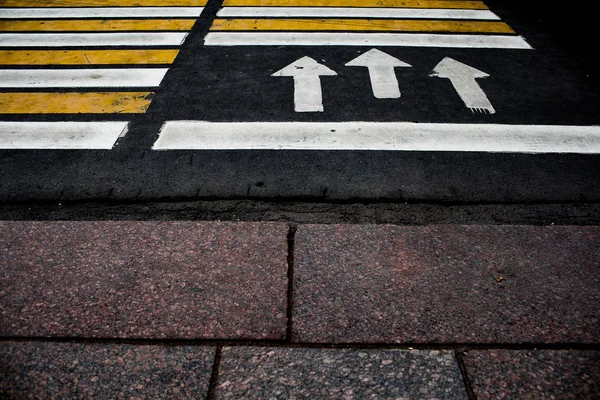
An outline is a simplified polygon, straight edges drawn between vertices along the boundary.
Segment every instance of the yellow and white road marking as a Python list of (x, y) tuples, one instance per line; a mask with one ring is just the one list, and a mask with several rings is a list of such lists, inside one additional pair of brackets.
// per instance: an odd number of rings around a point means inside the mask
[(41, 7), (45, 8), (64, 7), (153, 7), (197, 7), (206, 5), (207, 0), (3, 0), (2, 7)]
[(128, 122), (123, 121), (105, 122), (16, 122), (0, 121), (0, 149), (94, 149), (107, 150), (111, 149), (119, 138), (126, 134), (128, 127)]
[(214, 32), (208, 34), (205, 39), (205, 44), (209, 46), (387, 46), (420, 47), (468, 48), (531, 49), (530, 45), (520, 36), (490, 35), (456, 35), (452, 34), (362, 33), (341, 32), (337, 33), (325, 32)]
[[(359, 2), (348, 0), (317, 1), (313, 0), (225, 0), (222, 8), (218, 13), (219, 18), (215, 19), (205, 39), (205, 45), (212, 46), (399, 46), (532, 49), (531, 47), (481, 1), (439, 0), (367, 0)], [(364, 33), (352, 34), (359, 31)]]
[(164, 68), (130, 68), (108, 69), (89, 69), (0, 69), (0, 88), (81, 88), (88, 87), (92, 88), (115, 87), (158, 87), (168, 69)]
[(26, 20), (10, 21), (0, 20), (0, 31), (7, 32), (19, 32), (36, 31), (40, 32), (61, 31), (189, 31), (193, 26), (196, 20), (194, 19), (158, 19), (128, 20), (124, 19), (110, 20), (84, 20), (74, 19), (72, 20)]
[[(11, 115), (88, 114), (92, 116), (143, 113), (148, 109), (154, 93), (169, 69), (163, 66), (172, 64), (189, 32), (204, 9), (207, 0), (2, 0), (0, 4), (0, 86), (11, 90), (0, 93), (0, 114)], [(0, 122), (0, 149), (110, 149), (127, 130), (128, 122)], [(144, 90), (132, 91), (127, 88), (138, 88)], [(115, 68), (96, 68), (109, 65)]]
[(600, 154), (600, 127), (595, 126), (471, 124), (447, 124), (392, 122), (241, 122), (167, 121), (161, 129), (158, 139), (153, 146), (153, 150), (360, 150), (383, 151), (446, 151), (532, 153), (571, 153)]
[(57, 19), (90, 18), (173, 18), (180, 17), (195, 18), (199, 17), (205, 7), (92, 7), (62, 8), (58, 7), (52, 8), (29, 8), (0, 8), (0, 19), (46, 19), (50, 18)]
[(372, 7), (393, 8), (430, 8), (453, 9), (489, 9), (482, 1), (441, 0), (339, 0), (244, 0), (224, 0), (223, 7), (236, 6), (290, 7), (351, 7), (368, 8)]
[(0, 65), (89, 65), (132, 64), (171, 64), (180, 50), (174, 49), (155, 50), (143, 49), (137, 49), (135, 50), (0, 50)]
[(160, 46), (177, 47), (182, 45), (188, 34), (177, 32), (124, 32), (122, 33), (0, 33), (0, 47), (107, 47), (126, 46), (137, 47)]
[(498, 16), (489, 10), (447, 9), (422, 9), (400, 8), (354, 8), (332, 7), (225, 7), (218, 11), (217, 16), (223, 18), (239, 17), (242, 18), (251, 18), (270, 17), (277, 18), (286, 17), (295, 18), (299, 17), (318, 18), (394, 18), (417, 19), (451, 19), (460, 20), (464, 19), (479, 20), (500, 20)]
[(211, 31), (366, 31), (422, 32), (483, 33), (515, 33), (505, 22), (487, 21), (452, 21), (418, 20), (378, 19), (337, 19), (330, 18), (326, 19), (216, 19), (211, 27)]
[(26, 92), (0, 93), (0, 109), (6, 114), (122, 114), (141, 113), (145, 112), (150, 104), (153, 92)]

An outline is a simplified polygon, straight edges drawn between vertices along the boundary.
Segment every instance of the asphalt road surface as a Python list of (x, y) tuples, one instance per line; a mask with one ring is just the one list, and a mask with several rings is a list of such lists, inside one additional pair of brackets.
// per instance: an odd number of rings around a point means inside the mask
[(425, 202), (446, 204), (593, 203), (600, 199), (600, 166), (599, 93), (594, 66), (586, 49), (591, 29), (582, 9), (558, 10), (540, 2), (444, 2), (406, 9), (389, 0), (384, 15), (376, 2), (357, 9), (341, 1), (334, 7), (280, 7), (274, 0), (270, 7), (253, 7), (252, 1), (182, 1), (179, 8), (153, 9), (153, 14), (124, 4), (104, 10), (43, 8), (34, 16), (16, 0), (2, 8), (0, 44), (3, 59), (0, 95), (0, 199), (6, 203), (95, 200), (181, 200), (360, 201)]

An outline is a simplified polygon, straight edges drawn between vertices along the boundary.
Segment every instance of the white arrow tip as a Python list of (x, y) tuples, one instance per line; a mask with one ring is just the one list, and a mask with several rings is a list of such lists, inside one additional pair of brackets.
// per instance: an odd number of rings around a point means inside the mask
[(445, 57), (444, 59), (437, 64), (430, 75), (431, 77), (450, 78), (459, 77), (484, 78), (489, 77), (489, 74), (486, 73), (470, 66), (455, 60), (449, 57)]
[(272, 74), (272, 76), (292, 76), (308, 74), (314, 74), (322, 76), (334, 76), (338, 74), (334, 71), (312, 59), (311, 57), (306, 56), (299, 59), (278, 71)]
[(384, 52), (374, 48), (353, 59), (344, 65), (349, 66), (362, 66), (366, 67), (378, 65), (379, 66), (402, 67), (411, 67), (413, 66), (400, 60)]

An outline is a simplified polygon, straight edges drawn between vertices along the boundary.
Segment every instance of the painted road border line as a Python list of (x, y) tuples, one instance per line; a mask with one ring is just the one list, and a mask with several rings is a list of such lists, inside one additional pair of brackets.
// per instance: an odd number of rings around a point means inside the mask
[[(217, 17), (223, 17), (227, 18), (238, 17), (272, 17), (276, 18), (293, 17), (303, 17), (326, 18), (334, 17), (339, 18), (381, 18), (434, 19), (462, 19), (485, 20), (500, 20), (500, 17), (488, 10), (432, 9), (385, 8), (352, 8), (330, 7), (224, 7), (217, 12)], [(0, 10), (0, 19), (2, 14)]]
[(388, 151), (443, 151), (521, 153), (567, 153), (600, 154), (600, 126), (528, 125), (416, 123), (400, 122), (244, 122), (167, 121), (161, 128), (158, 139), (153, 146), (153, 150), (365, 150)]
[(198, 18), (204, 9), (204, 7), (98, 7), (85, 7), (81, 8), (77, 8), (0, 8), (0, 19), (47, 19), (51, 18), (55, 19), (60, 18), (70, 19), (75, 18), (175, 18), (181, 17), (188, 18)]
[(35, 88), (98, 87), (158, 87), (169, 68), (119, 68), (117, 69), (10, 69), (0, 70), (0, 88)]
[(173, 46), (181, 46), (185, 40), (188, 34), (187, 32), (128, 32), (124, 33), (0, 33), (0, 47), (72, 47), (99, 46), (104, 47), (127, 46), (146, 46), (150, 47)]
[(154, 92), (126, 92), (121, 91), (117, 92), (12, 92), (0, 93), (0, 110), (2, 114), (115, 114), (144, 113), (149, 107)]
[(81, 6), (88, 7), (110, 7), (114, 6), (119, 7), (135, 6), (146, 7), (161, 6), (165, 7), (170, 6), (178, 7), (193, 6), (205, 6), (208, 0), (84, 0), (80, 1), (76, 0), (3, 0), (2, 5), (5, 7), (38, 7), (49, 8)]
[(336, 33), (320, 32), (210, 32), (205, 37), (205, 46), (387, 46), (410, 47), (477, 48), (526, 49), (533, 49), (522, 36), (483, 35), (461, 34), (377, 33), (352, 33), (342, 32)]
[(80, 65), (85, 66), (118, 64), (119, 65), (135, 65), (156, 64), (169, 65), (173, 63), (180, 49), (141, 49), (83, 50), (25, 50), (13, 49), (11, 50), (0, 50), (0, 65), (4, 66), (17, 65), (27, 65), (32, 66), (45, 65), (49, 66), (54, 65)]
[(108, 150), (112, 149), (117, 140), (126, 134), (129, 122), (124, 121), (76, 122), (12, 122), (0, 121), (0, 149), (40, 149), (49, 150), (56, 149), (65, 150), (69, 149), (88, 150)]
[[(214, 19), (210, 31), (244, 31), (248, 32), (267, 31), (311, 31), (315, 32), (327, 31), (331, 32), (350, 31), (375, 32), (433, 32), (456, 33), (504, 34), (512, 34), (516, 33), (507, 24), (501, 21), (443, 20), (417, 20), (395, 19), (347, 19), (329, 18), (325, 19), (285, 18), (281, 19), (265, 18), (240, 18), (236, 19)], [(0, 28), (2, 24), (0, 20)]]
[[(488, 9), (483, 1), (457, 0), (363, 0), (359, 1), (355, 0), (326, 0), (326, 6), (331, 7), (345, 7), (368, 8), (374, 7), (391, 8), (397, 7), (416, 8), (436, 8), (459, 9)], [(323, 6), (324, 1), (312, 0), (224, 0), (223, 6), (262, 6), (285, 7), (300, 7)]]
[(99, 20), (93, 19), (68, 19), (53, 20), (49, 19), (37, 20), (0, 20), (0, 31), (7, 32), (95, 32), (136, 31), (187, 31), (191, 30), (197, 19), (180, 19), (156, 18), (154, 19), (103, 19)]

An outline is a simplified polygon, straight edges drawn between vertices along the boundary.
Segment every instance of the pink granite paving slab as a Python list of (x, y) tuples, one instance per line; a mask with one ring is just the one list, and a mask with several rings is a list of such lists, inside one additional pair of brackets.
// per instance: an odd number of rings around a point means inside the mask
[(456, 358), (452, 351), (411, 351), (387, 349), (337, 349), (315, 348), (251, 347), (223, 347), (214, 400), (231, 399), (260, 400), (267, 399), (378, 399), (384, 400), (415, 399), (467, 400), (467, 395)]
[(283, 224), (263, 223), (97, 221), (93, 222), (16, 222), (0, 222), (0, 335), (12, 337), (173, 338), (229, 338), (282, 339), (286, 332), (287, 280), (287, 226)]
[(75, 343), (1, 342), (0, 347), (0, 398), (5, 399), (200, 399), (206, 398), (215, 354), (215, 348), (202, 346), (175, 346)]
[(297, 342), (414, 343), (600, 343), (600, 227), (549, 226), (424, 226), (306, 225), (299, 227), (295, 237), (293, 339)]
[(596, 400), (600, 398), (600, 351), (562, 350), (489, 350), (487, 351), (470, 351), (464, 354), (463, 358), (471, 385), (477, 399), (484, 400), (517, 399), (567, 399)]

